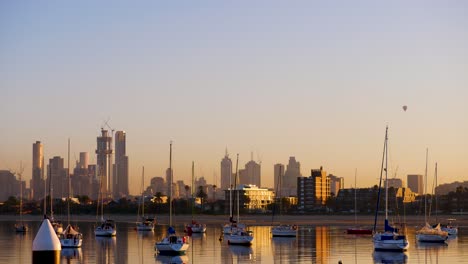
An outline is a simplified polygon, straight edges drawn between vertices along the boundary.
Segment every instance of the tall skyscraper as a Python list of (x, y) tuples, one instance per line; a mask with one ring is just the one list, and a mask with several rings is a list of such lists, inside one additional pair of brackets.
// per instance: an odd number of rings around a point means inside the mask
[[(279, 184), (283, 185), (283, 179), (285, 172), (285, 167), (283, 164), (279, 164), (279, 163), (274, 165), (274, 185), (273, 187), (276, 193), (276, 196), (279, 197), (283, 197), (285, 196), (280, 188), (281, 187)], [(280, 176), (281, 178), (281, 179), (279, 178)]]
[(33, 199), (38, 200), (44, 198), (45, 185), (44, 172), (44, 160), (43, 145), (40, 141), (36, 141), (36, 143), (33, 143), (33, 149), (32, 172), (32, 179), (30, 185), (32, 191)]
[(244, 170), (239, 170), (239, 179), (238, 183), (241, 184), (248, 184), (255, 185), (260, 188), (261, 184), (261, 168), (260, 164), (256, 163), (256, 162), (252, 160), (248, 162), (247, 163)]
[(423, 183), (423, 177), (422, 175), (418, 175), (412, 174), (414, 175), (407, 175), (407, 180), (408, 188), (409, 188), (415, 193), (422, 195), (424, 194)]
[(112, 137), (107, 130), (101, 129), (101, 136), (97, 138), (97, 147), (96, 151), (97, 157), (97, 177), (101, 187), (101, 192), (104, 197), (109, 197), (112, 193), (112, 184), (110, 174), (112, 162), (111, 159), (113, 151), (112, 148)]
[(125, 131), (117, 131), (115, 134), (115, 169), (113, 175), (113, 193), (115, 198), (125, 197), (129, 195), (129, 173), (128, 156), (126, 156), (126, 135)]
[(285, 196), (296, 196), (297, 194), (297, 179), (298, 177), (302, 177), (300, 170), (300, 163), (296, 161), (295, 157), (290, 157), (289, 160), (285, 173), (283, 177), (282, 186), (282, 195)]
[(222, 159), (221, 164), (221, 184), (220, 188), (223, 190), (227, 190), (230, 186), (232, 180), (232, 184), (234, 184), (232, 178), (233, 174), (232, 170), (232, 162), (226, 149), (225, 157)]
[(308, 211), (318, 208), (322, 207), (330, 196), (330, 192), (329, 179), (326, 174), (322, 167), (318, 170), (311, 170), (311, 176), (307, 177), (301, 177), (297, 178), (298, 186), (297, 190), (298, 204), (298, 209)]
[(50, 175), (49, 173), (50, 178), (48, 178), (48, 184), (51, 190), (53, 198), (62, 198), (68, 195), (67, 185), (68, 181), (67, 176), (67, 172), (64, 166), (64, 159), (59, 156), (56, 156), (49, 160), (49, 167)]

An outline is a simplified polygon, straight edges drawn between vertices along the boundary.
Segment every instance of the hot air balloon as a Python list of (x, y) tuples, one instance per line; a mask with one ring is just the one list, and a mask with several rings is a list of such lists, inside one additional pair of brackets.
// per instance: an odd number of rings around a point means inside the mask
[(405, 105), (402, 107), (405, 112), (407, 110), (407, 106)]

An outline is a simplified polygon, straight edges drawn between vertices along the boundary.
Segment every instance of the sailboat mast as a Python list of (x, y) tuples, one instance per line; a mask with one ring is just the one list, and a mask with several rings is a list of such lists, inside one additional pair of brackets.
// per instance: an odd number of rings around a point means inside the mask
[(385, 219), (388, 219), (388, 132), (388, 128), (386, 132), (385, 145)]
[(424, 219), (426, 224), (427, 222), (427, 176), (428, 158), (428, 149), (426, 149), (426, 158), (425, 175), (425, 180), (424, 201), (424, 206), (425, 212)]
[(436, 161), (435, 168), (435, 182), (434, 186), (435, 185), (434, 189), (435, 203), (435, 209), (436, 219), (436, 223), (438, 223), (438, 211), (437, 213), (438, 207), (438, 201), (436, 192), (437, 184), (437, 163)]
[(169, 196), (170, 208), (170, 221), (169, 226), (172, 226), (172, 184), (173, 178), (172, 180), (173, 175), (172, 170), (172, 141), (170, 141), (170, 162), (169, 166), (170, 180)]
[(354, 195), (354, 206), (355, 220), (355, 224), (357, 227), (357, 190), (356, 183), (357, 167), (355, 170), (355, 177), (354, 177), (355, 179), (354, 184), (355, 182), (354, 186), (355, 190)]
[(144, 211), (145, 206), (144, 205), (145, 198), (144, 197), (144, 192), (143, 194), (144, 190), (144, 165), (142, 168), (142, 217), (144, 217), (145, 216)]
[(68, 191), (67, 198), (67, 217), (68, 225), (70, 225), (70, 137), (68, 140), (68, 147), (67, 164), (67, 178), (68, 182), (67, 187)]
[(195, 187), (194, 182), (194, 161), (192, 161), (192, 184), (191, 182), (192, 186), (191, 188), (192, 190), (191, 196), (192, 204), (192, 211), (191, 209), (192, 217), (192, 224), (193, 222), (193, 218), (195, 202), (195, 192), (194, 185)]
[(239, 223), (239, 188), (237, 187), (238, 183), (237, 185), (238, 175), (238, 162), (239, 154), (237, 154), (236, 168), (236, 172), (235, 183), (237, 194), (237, 223)]

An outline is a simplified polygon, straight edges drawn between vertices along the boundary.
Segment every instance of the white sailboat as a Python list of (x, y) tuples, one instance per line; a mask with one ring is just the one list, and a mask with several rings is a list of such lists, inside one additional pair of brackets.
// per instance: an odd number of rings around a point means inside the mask
[[(273, 237), (296, 237), (298, 233), (298, 229), (297, 225), (291, 225), (281, 224), (276, 226), (272, 227), (271, 232)], [(277, 193), (279, 204), (279, 214), (281, 218), (282, 212), (282, 206), (281, 187), (281, 183), (282, 177), (281, 172), (281, 168), (279, 168), (278, 180), (277, 187)]]
[[(232, 177), (230, 177), (230, 183), (229, 196), (230, 196), (229, 200), (229, 204), (230, 208), (229, 210), (230, 214), (229, 223), (226, 223), (223, 227), (223, 234), (230, 234), (234, 232), (241, 231), (245, 231), (246, 227), (246, 225), (242, 223), (239, 222), (239, 217), (237, 218), (237, 222), (234, 218), (233, 196), (233, 189), (235, 185), (233, 187), (232, 181)], [(239, 155), (237, 154), (236, 168), (236, 172), (235, 181), (237, 180), (238, 166), (238, 157)]]
[(140, 211), (140, 207), (139, 205), (138, 212), (138, 222), (136, 223), (136, 227), (137, 231), (154, 231), (155, 220), (154, 217), (145, 216), (145, 212), (144, 199), (145, 201), (144, 192), (144, 166), (142, 169), (142, 181), (141, 204), (141, 217), (139, 213)]
[(103, 180), (102, 179), (102, 175), (100, 175), (100, 182), (99, 193), (97, 210), (99, 210), (100, 208), (101, 224), (96, 227), (94, 231), (96, 237), (111, 237), (116, 236), (116, 225), (114, 220), (110, 219), (104, 219), (104, 199), (103, 197), (104, 195), (102, 191), (102, 184)]
[(170, 215), (169, 213), (170, 219), (169, 224), (168, 233), (160, 242), (156, 242), (154, 247), (160, 254), (179, 255), (185, 254), (185, 252), (189, 247), (189, 238), (186, 236), (177, 236), (175, 230), (172, 225), (172, 185), (173, 181), (172, 160), (172, 140), (170, 146), (170, 167), (169, 165), (170, 180), (168, 183), (170, 186), (169, 199), (170, 207), (169, 205), (170, 211)]
[(23, 206), (23, 201), (22, 197), (23, 197), (22, 179), (23, 167), (21, 163), (20, 168), (20, 172), (17, 174), (19, 175), (20, 191), (19, 198), (20, 196), (20, 203), (19, 208), (20, 222), (16, 224), (15, 225), (15, 231), (18, 233), (23, 233), (27, 232), (28, 228), (24, 223), (23, 220), (22, 214), (23, 214), (22, 210)]
[[(409, 247), (409, 242), (405, 234), (400, 234), (398, 229), (389, 225), (388, 216), (388, 193), (387, 174), (388, 152), (387, 142), (388, 140), (388, 126), (386, 129), (382, 162), (380, 179), (379, 184), (379, 190), (375, 214), (374, 226), (373, 231), (374, 232), (373, 239), (374, 250), (379, 251), (406, 251)], [(384, 232), (376, 232), (377, 215), (378, 215), (380, 199), (381, 186), (383, 174), (383, 171), (385, 171), (385, 211)]]
[[(433, 243), (444, 243), (448, 238), (448, 232), (442, 230), (440, 224), (433, 227), (428, 223), (427, 214), (427, 165), (428, 155), (426, 150), (426, 158), (425, 181), (425, 198), (424, 196), (425, 204), (425, 225), (421, 229), (417, 231), (416, 235), (416, 239), (418, 242)], [(436, 166), (436, 170), (435, 177), (437, 177), (437, 163)]]
[[(53, 186), (51, 174), (51, 168), (49, 165), (49, 177), (48, 175), (49, 181), (49, 188), (50, 208), (50, 216), (48, 216), (50, 222), (53, 228), (57, 235), (63, 232), (63, 225), (61, 221), (55, 219), (54, 215), (53, 206)], [(44, 204), (46, 204), (46, 197), (44, 200)], [(45, 205), (44, 212), (46, 212), (46, 207)], [(45, 217), (47, 217), (46, 214)]]
[(70, 139), (68, 142), (68, 166), (67, 170), (68, 182), (68, 188), (67, 207), (67, 211), (68, 217), (67, 215), (68, 224), (64, 231), (60, 234), (58, 235), (62, 248), (77, 248), (81, 247), (82, 243), (82, 233), (78, 232), (76, 227), (73, 227), (70, 223), (70, 170), (70, 163), (69, 159), (70, 153)]
[(247, 230), (245, 225), (241, 226), (237, 225), (240, 221), (239, 210), (240, 210), (239, 206), (240, 194), (240, 188), (237, 183), (238, 167), (238, 155), (237, 155), (235, 184), (237, 191), (237, 198), (237, 219), (236, 221), (232, 220), (232, 216), (231, 219), (231, 232), (226, 234), (225, 232), (224, 236), (225, 236), (228, 243), (228, 244), (233, 245), (242, 245), (249, 246), (251, 245), (254, 238), (252, 232)]
[(201, 223), (200, 223), (194, 219), (195, 200), (194, 179), (194, 162), (192, 162), (192, 216), (191, 223), (187, 225), (186, 226), (185, 230), (189, 235), (193, 233), (205, 233), (206, 231), (206, 225)]

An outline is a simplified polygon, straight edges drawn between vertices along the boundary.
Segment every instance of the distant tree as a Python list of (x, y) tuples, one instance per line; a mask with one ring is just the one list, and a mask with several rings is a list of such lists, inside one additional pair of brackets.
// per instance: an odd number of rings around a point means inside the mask
[(204, 186), (199, 186), (198, 191), (196, 197), (200, 198), (201, 202), (201, 207), (203, 212), (204, 204), (204, 203), (207, 197), (207, 194), (204, 192), (203, 187)]

